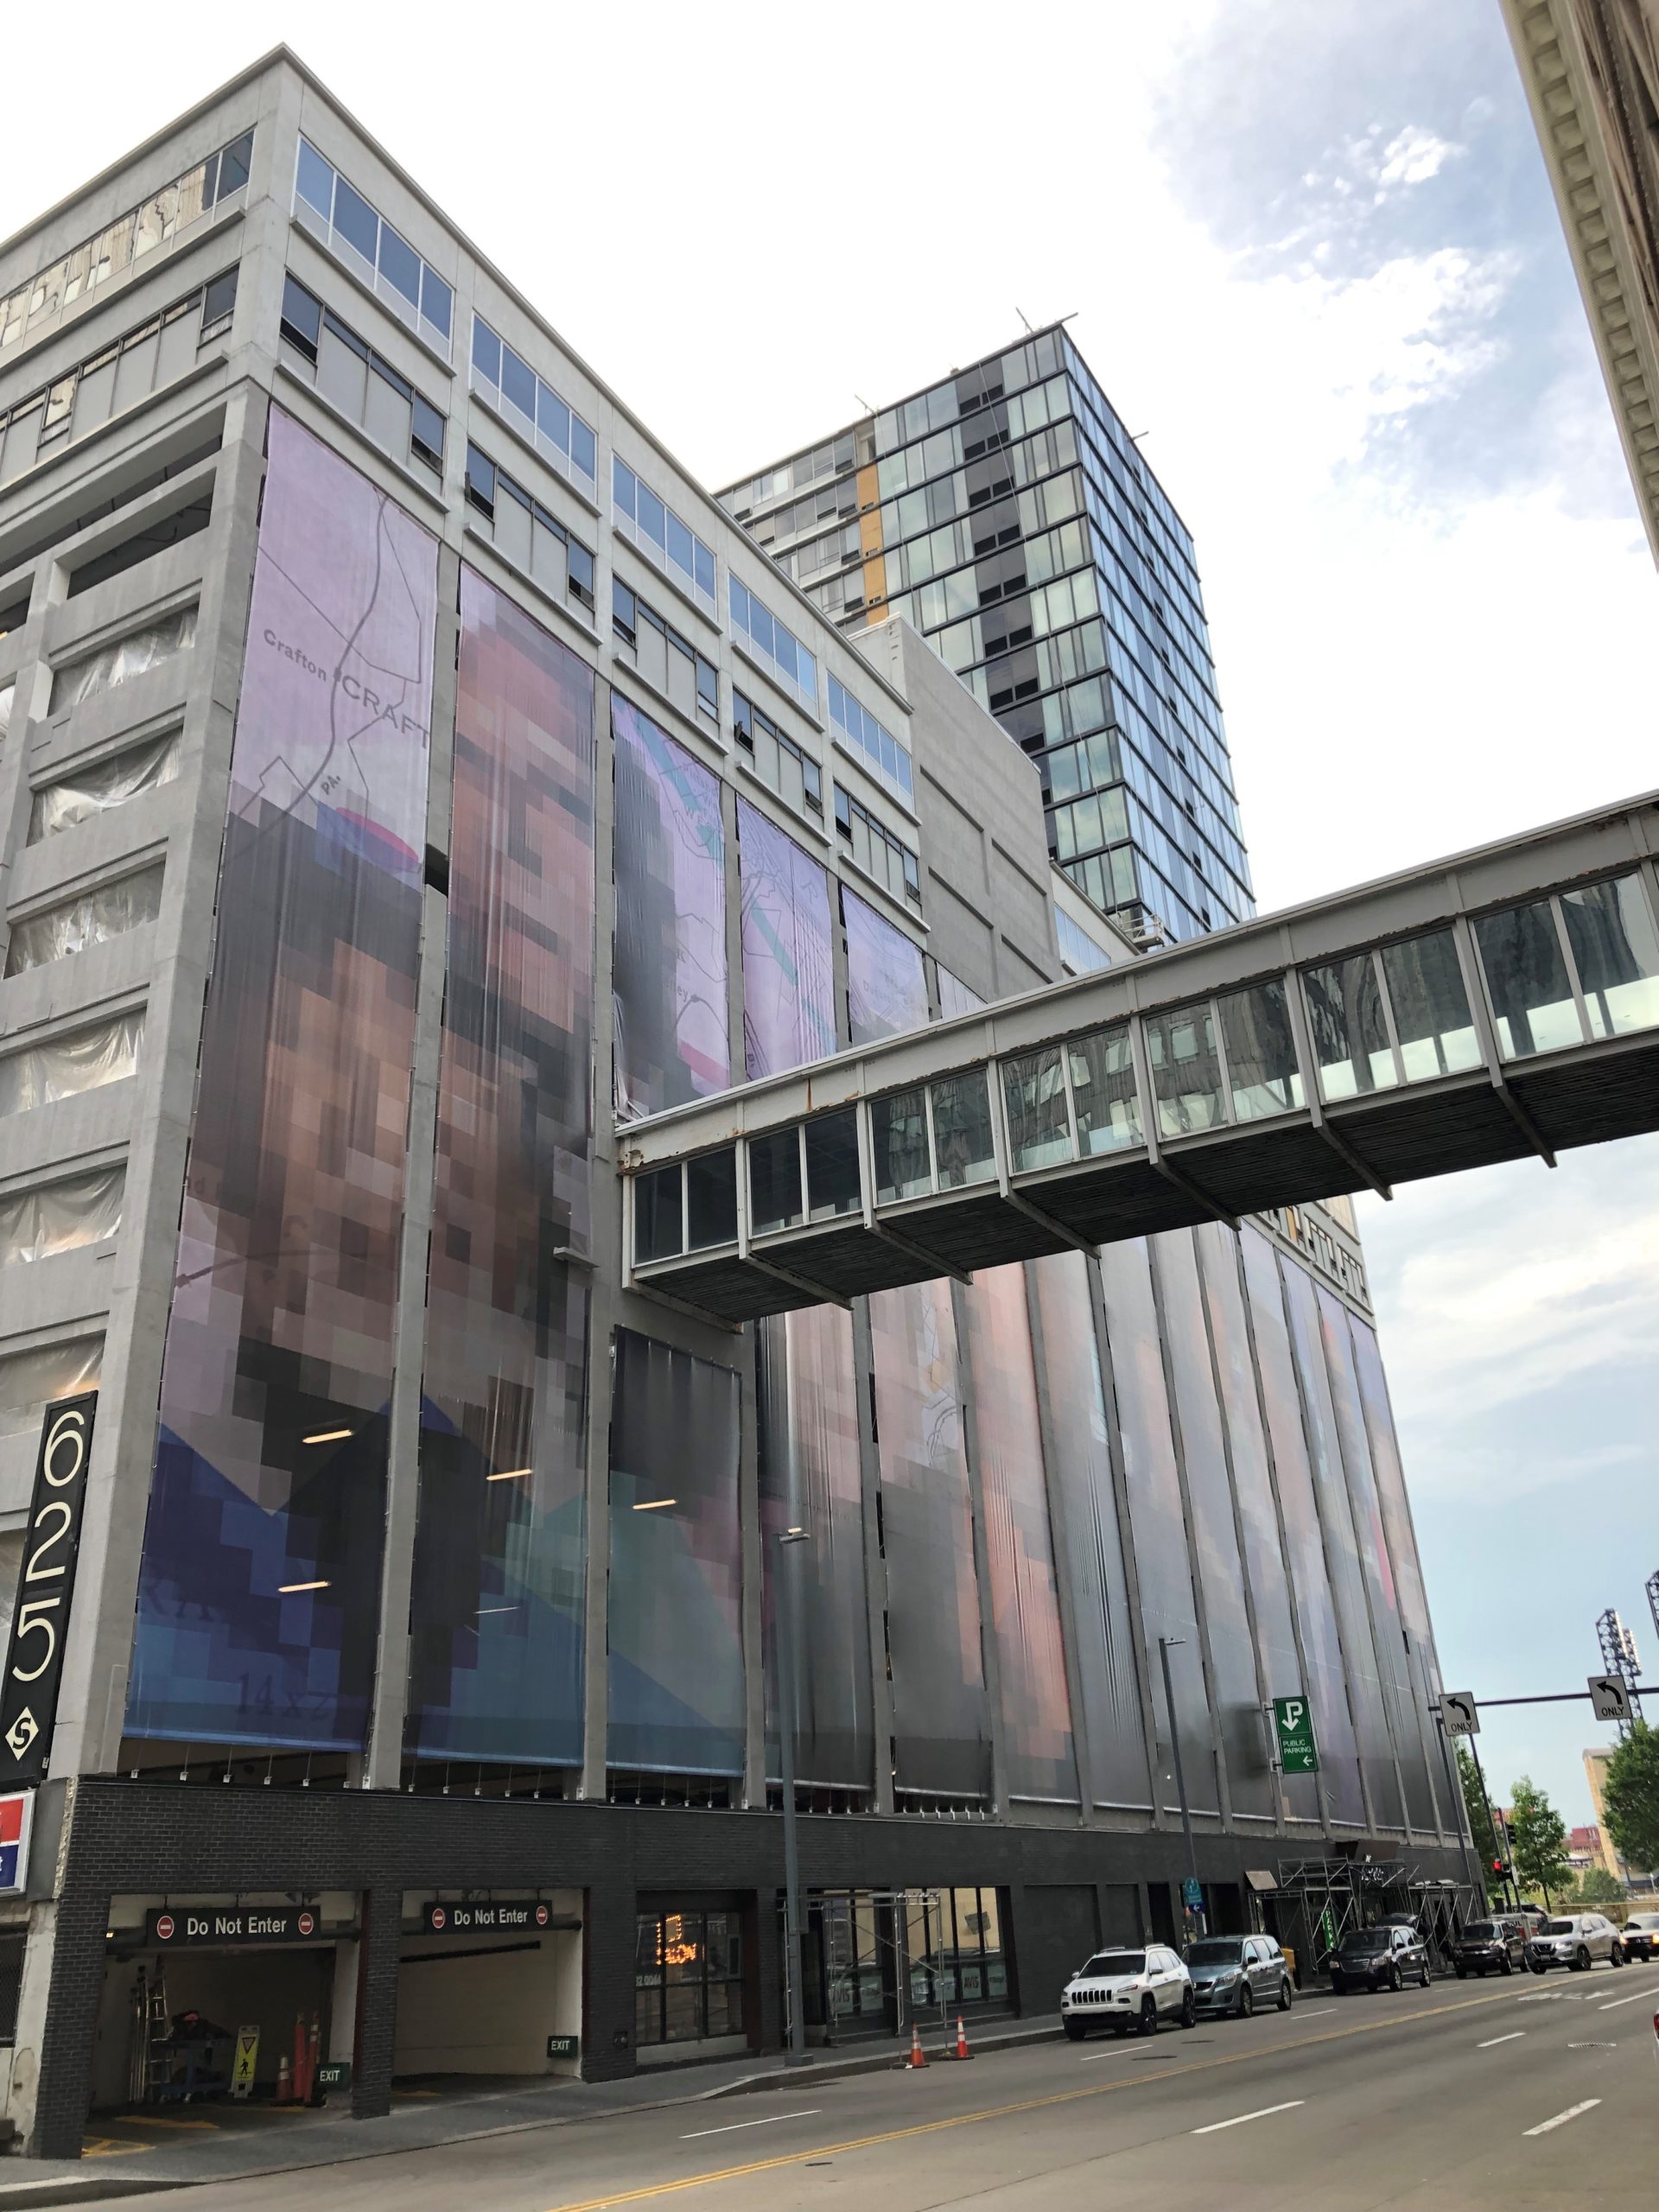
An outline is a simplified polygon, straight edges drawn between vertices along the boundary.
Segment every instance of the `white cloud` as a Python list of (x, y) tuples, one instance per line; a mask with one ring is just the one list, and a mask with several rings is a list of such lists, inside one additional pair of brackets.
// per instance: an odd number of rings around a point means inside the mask
[(1376, 171), (1376, 182), (1384, 188), (1420, 184), (1435, 176), (1448, 161), (1460, 156), (1465, 149), (1419, 126), (1409, 125), (1399, 131), (1382, 151), (1381, 162)]

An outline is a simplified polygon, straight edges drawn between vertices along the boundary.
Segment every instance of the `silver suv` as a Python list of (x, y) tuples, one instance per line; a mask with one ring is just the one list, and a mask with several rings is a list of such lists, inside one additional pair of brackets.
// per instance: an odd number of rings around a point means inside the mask
[(1187, 1968), (1173, 1949), (1153, 1942), (1145, 1947), (1103, 1950), (1092, 1956), (1065, 1986), (1059, 2001), (1064, 2031), (1069, 2040), (1081, 2040), (1094, 2026), (1109, 2027), (1120, 2037), (1133, 2030), (1146, 2036), (1154, 2033), (1161, 2019), (1174, 2019), (1183, 2027), (1192, 2027), (1194, 2017), (1193, 1993)]
[(1236, 1936), (1204, 1938), (1188, 1945), (1185, 1954), (1197, 2010), (1249, 2017), (1256, 2007), (1289, 2010), (1294, 1994), (1287, 1961), (1275, 1939), (1266, 1935)]
[(1625, 1963), (1620, 1932), (1600, 1913), (1588, 1912), (1550, 1918), (1534, 1935), (1527, 1948), (1527, 1961), (1535, 1974), (1542, 1974), (1555, 1965), (1580, 1971), (1588, 1970), (1597, 1960), (1605, 1960), (1617, 1967)]

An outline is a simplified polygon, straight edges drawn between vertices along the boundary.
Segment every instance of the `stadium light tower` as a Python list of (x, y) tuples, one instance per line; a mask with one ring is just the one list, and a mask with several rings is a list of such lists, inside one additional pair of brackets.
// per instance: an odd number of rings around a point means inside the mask
[[(1630, 1691), (1630, 1705), (1633, 1711), (1638, 1709), (1636, 1690), (1637, 1681), (1642, 1670), (1633, 1634), (1624, 1624), (1617, 1609), (1608, 1608), (1597, 1620), (1597, 1630), (1605, 1672), (1621, 1676)], [(1619, 1723), (1621, 1735), (1630, 1734), (1630, 1722)], [(1648, 1586), (1651, 1598), (1659, 1577), (1654, 1577)]]

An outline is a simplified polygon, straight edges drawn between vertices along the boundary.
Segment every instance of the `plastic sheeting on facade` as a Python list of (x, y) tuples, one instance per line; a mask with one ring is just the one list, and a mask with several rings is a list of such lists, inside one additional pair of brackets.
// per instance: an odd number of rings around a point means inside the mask
[(20, 1048), (0, 1058), (0, 1118), (24, 1112), (122, 1080), (135, 1073), (144, 1031), (145, 1012), (138, 1009)]
[(29, 841), (31, 844), (99, 816), (175, 780), (179, 774), (181, 734), (177, 731), (77, 769), (35, 792), (32, 803)]
[[(805, 1528), (810, 1541), (791, 1548), (799, 1602), (796, 1773), (801, 1781), (869, 1790), (874, 1778), (869, 1626), (858, 1416), (858, 1386), (851, 1316), (838, 1308), (823, 1306), (794, 1312), (759, 1324), (760, 1491), (765, 1556), (767, 1651), (773, 1653), (778, 1626), (776, 1580), (781, 1563), (774, 1539), (784, 1529)], [(767, 1664), (768, 1773), (779, 1774), (777, 1667)]]
[(840, 897), (848, 950), (848, 988), (851, 1045), (856, 1046), (925, 1026), (929, 1013), (923, 954), (918, 945), (843, 884)]
[(618, 1116), (632, 1120), (721, 1091), (730, 1083), (724, 850), (720, 779), (623, 697), (612, 692), (615, 800), (613, 861), (616, 912), (613, 963), (615, 1104)]
[(1318, 1782), (1322, 1803), (1334, 1821), (1363, 1826), (1366, 1812), (1359, 1781), (1359, 1754), (1344, 1668), (1344, 1655), (1313, 1478), (1277, 1257), (1271, 1242), (1247, 1224), (1239, 1236), (1275, 1484), (1285, 1533), (1285, 1550), (1308, 1677), (1300, 1686), (1311, 1700), (1319, 1763)]
[(981, 995), (949, 969), (936, 962), (940, 1018), (946, 1020), (981, 1009), (987, 1003)]
[(745, 1065), (747, 1079), (756, 1080), (827, 1057), (836, 1050), (830, 901), (828, 873), (804, 849), (745, 800), (737, 806), (740, 861)]
[(1327, 1369), (1370, 1616), (1383, 1700), (1410, 1824), (1428, 1830), (1434, 1827), (1433, 1807), (1422, 1738), (1414, 1707), (1402, 1613), (1383, 1523), (1347, 1309), (1334, 1293), (1320, 1284), (1317, 1294)]
[(217, 945), (204, 1013), (199, 1087), (162, 1385), (159, 1436), (140, 1578), (128, 1727), (139, 1736), (323, 1748), (363, 1743), (374, 1669), (385, 1506), (387, 1439), (421, 924), (436, 578), (435, 540), (341, 458), (274, 409), (219, 887)]
[(0, 1198), (0, 1268), (42, 1260), (92, 1245), (117, 1236), (121, 1224), (125, 1179), (125, 1167), (118, 1166), (16, 1191)]
[(77, 1338), (0, 1357), (0, 1438), (38, 1434), (48, 1403), (100, 1387), (105, 1338), (100, 1335)]
[(1086, 1732), (1089, 1772), (1085, 1781), (1094, 1802), (1138, 1810), (1150, 1807), (1145, 1738), (1119, 1515), (1087, 1260), (1070, 1252), (1029, 1263), (1051, 1414), (1052, 1473), (1065, 1536), (1077, 1648), (1073, 1655)]
[(868, 1301), (880, 1461), (898, 1787), (928, 1795), (988, 1798), (991, 1789), (990, 1735), (970, 1494), (963, 1443), (957, 1335), (949, 1283), (935, 1281), (874, 1295)]
[[(1198, 1628), (1192, 1577), (1147, 1242), (1137, 1238), (1103, 1246), (1100, 1257), (1109, 1355), (1115, 1389), (1154, 1705), (1160, 1729), (1154, 1774), (1166, 1807), (1178, 1806), (1170, 1729), (1178, 1726), (1189, 1802), (1195, 1810), (1218, 1811), (1218, 1783), (1210, 1703)], [(1179, 1643), (1169, 1656), (1175, 1715), (1166, 1711), (1159, 1639)]]
[(156, 919), (159, 912), (164, 864), (159, 863), (94, 887), (13, 925), (8, 949), (5, 972), (9, 977), (94, 947)]
[(588, 1288), (560, 1253), (590, 1244), (594, 927), (594, 676), (584, 662), (463, 566), (449, 863), (447, 960), (412, 1597), (408, 1747), (418, 1756), (579, 1764), (582, 1751)]
[(1077, 1779), (1024, 1266), (1015, 1264), (979, 1271), (964, 1294), (968, 1369), (986, 1537), (989, 1626), (994, 1638), (1006, 1785), (1012, 1796), (1076, 1802)]
[[(1293, 1620), (1286, 1557), (1280, 1531), (1241, 1281), (1238, 1237), (1220, 1224), (1209, 1224), (1194, 1230), (1221, 1400), (1230, 1445), (1233, 1489), (1255, 1621), (1256, 1643), (1268, 1699), (1306, 1694)], [(1289, 1815), (1316, 1821), (1320, 1816), (1317, 1777), (1281, 1774), (1279, 1785)]]
[(54, 671), (50, 709), (53, 713), (85, 703), (97, 696), (144, 674), (194, 645), (198, 611), (193, 604), (162, 615), (111, 642), (62, 664)]
[(1230, 1804), (1235, 1812), (1271, 1816), (1274, 1811), (1273, 1783), (1234, 1508), (1229, 1440), (1224, 1433), (1192, 1234), (1184, 1229), (1153, 1238), (1151, 1247), (1161, 1300), (1163, 1331), (1173, 1393), (1190, 1516), (1190, 1535), (1204, 1605), (1213, 1679), (1214, 1708), (1224, 1755)]
[(1441, 1684), (1425, 1587), (1379, 1346), (1373, 1329), (1351, 1313), (1349, 1320), (1384, 1532), (1398, 1592), (1410, 1691), (1425, 1758), (1428, 1789), (1436, 1819), (1449, 1830), (1459, 1825), (1428, 1707), (1440, 1696)]
[(745, 1717), (739, 1490), (740, 1402), (736, 1373), (624, 1329), (616, 1331), (611, 1430), (609, 1606), (609, 1764), (631, 1770), (734, 1775), (744, 1769)]
[(1281, 1256), (1280, 1266), (1306, 1421), (1310, 1459), (1336, 1607), (1371, 1821), (1397, 1827), (1404, 1818), (1402, 1796), (1366, 1597), (1364, 1579), (1342, 1457), (1331, 1375), (1326, 1364), (1316, 1285), (1306, 1268)]

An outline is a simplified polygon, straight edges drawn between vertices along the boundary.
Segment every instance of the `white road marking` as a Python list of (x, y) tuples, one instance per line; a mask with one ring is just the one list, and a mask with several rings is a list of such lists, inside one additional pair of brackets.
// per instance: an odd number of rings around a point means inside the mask
[(1659, 1994), (1659, 1988), (1635, 1992), (1627, 1996), (1599, 2005), (1598, 2010), (1615, 2009), (1623, 2005), (1651, 1998)]
[(1492, 2048), (1511, 2040), (1522, 2038), (1526, 2031), (1516, 2031), (1479, 2044), (1476, 2047), (1481, 2050)]
[(1263, 2108), (1191, 2131), (1196, 2136), (1220, 2131), (1258, 2119), (1299, 2107), (1305, 2104), (1306, 2100), (1295, 2100), (1270, 2107)]
[(1315, 2009), (1312, 2011), (1304, 2011), (1299, 2015), (1303, 2019), (1321, 2017), (1339, 2009), (1332, 2005)]
[(817, 2116), (823, 2108), (811, 2108), (786, 2114), (772, 2115), (742, 2123), (734, 2123), (710, 2130), (696, 2131), (681, 2136), (682, 2140), (699, 2139), (703, 2137), (810, 2116)]
[(1552, 2131), (1599, 2105), (1602, 2100), (1592, 2099), (1583, 2101), (1538, 2125), (1523, 2132), (1525, 2137), (1537, 2137)]

